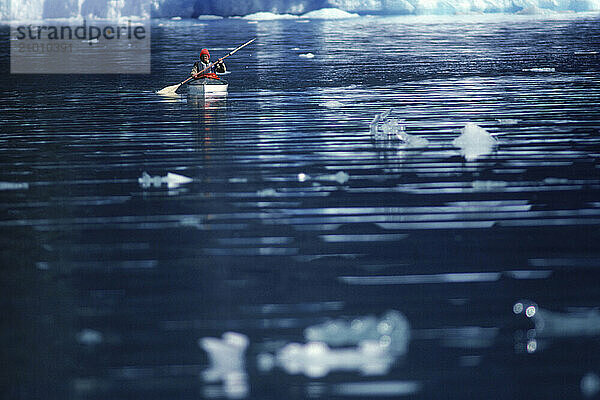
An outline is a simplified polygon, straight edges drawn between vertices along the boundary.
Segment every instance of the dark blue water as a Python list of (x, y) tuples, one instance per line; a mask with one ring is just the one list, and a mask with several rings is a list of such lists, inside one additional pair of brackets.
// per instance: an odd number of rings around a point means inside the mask
[[(337, 398), (567, 399), (597, 396), (600, 370), (600, 291), (600, 178), (598, 166), (600, 155), (600, 18), (587, 15), (548, 17), (361, 18), (341, 21), (154, 21), (152, 75), (8, 75), (8, 27), (2, 27), (0, 151), (0, 244), (2, 295), (2, 383), (6, 399)], [(338, 318), (378, 317), (391, 308), (403, 314), (411, 325), (407, 351), (393, 354), (389, 368), (370, 375), (350, 362), (316, 355), (316, 366), (330, 365), (326, 373), (301, 370), (308, 360), (295, 359), (300, 369), (294, 373), (272, 359), (290, 342), (305, 343), (304, 328)], [(184, 79), (202, 46), (218, 57), (254, 36), (258, 41), (227, 60), (229, 92), (226, 98), (162, 97), (154, 92)], [(213, 378), (204, 373), (212, 362), (197, 340), (230, 331), (246, 335), (249, 342), (243, 365), (231, 368), (234, 374)], [(407, 133), (428, 139), (428, 146), (408, 147), (396, 140), (374, 140), (368, 129), (373, 116), (393, 107), (390, 118), (403, 121)], [(452, 142), (469, 121), (489, 131), (499, 142), (492, 152), (467, 162)], [(175, 173), (194, 179), (177, 187), (144, 187), (138, 181), (144, 171), (155, 177)], [(533, 319), (522, 316), (530, 302), (537, 302)], [(342, 347), (356, 352), (356, 342)]]

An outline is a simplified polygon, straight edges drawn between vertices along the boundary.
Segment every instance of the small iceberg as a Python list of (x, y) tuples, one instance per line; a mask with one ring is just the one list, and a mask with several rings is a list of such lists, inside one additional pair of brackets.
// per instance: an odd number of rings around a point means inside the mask
[(155, 187), (159, 187), (163, 184), (166, 184), (168, 188), (175, 188), (183, 184), (191, 183), (193, 179), (185, 176), (169, 172), (166, 176), (150, 176), (147, 172), (143, 172), (141, 177), (137, 179), (139, 183), (143, 188)]
[(362, 341), (356, 348), (331, 349), (325, 342), (309, 342), (305, 344), (295, 343), (290, 343), (277, 352), (274, 362), (290, 374), (302, 374), (311, 378), (321, 378), (335, 371), (358, 371), (365, 375), (383, 375), (387, 373), (396, 358), (388, 352), (386, 346), (376, 341)]
[(299, 54), (299, 57), (304, 58), (308, 58), (310, 59), (315, 57), (315, 55), (314, 54), (309, 52), (310, 53), (307, 53)]
[(212, 15), (201, 15), (196, 18), (199, 20), (219, 20), (224, 18), (222, 16)]
[(80, 344), (88, 346), (93, 346), (101, 344), (103, 341), (103, 336), (101, 332), (91, 329), (84, 329), (77, 334), (77, 340)]
[(467, 123), (464, 128), (461, 129), (461, 135), (453, 140), (453, 146), (460, 148), (461, 155), (468, 161), (472, 161), (475, 160), (481, 156), (491, 153), (497, 144), (497, 141), (488, 131), (474, 123)]
[(580, 388), (582, 393), (585, 398), (592, 398), (597, 395), (600, 391), (600, 378), (597, 374), (592, 372), (587, 372), (582, 378), (580, 384)]
[(323, 107), (328, 108), (339, 108), (344, 106), (344, 103), (341, 102), (336, 100), (330, 100), (321, 104)]
[(0, 182), (0, 191), (7, 190), (25, 190), (29, 188), (29, 184), (25, 182)]
[(364, 341), (374, 341), (380, 343), (385, 343), (389, 350), (393, 354), (398, 355), (406, 353), (410, 339), (410, 325), (408, 320), (401, 312), (394, 310), (389, 310), (383, 314), (380, 318), (372, 315), (358, 317), (350, 319), (333, 319), (321, 324), (311, 326), (305, 329), (304, 335), (307, 340), (323, 342), (333, 346), (354, 345), (358, 344)]
[(522, 72), (532, 72), (547, 73), (556, 72), (555, 68), (551, 67), (542, 67), (540, 68), (534, 68), (522, 69)]
[(302, 374), (310, 378), (320, 378), (336, 371), (357, 371), (364, 375), (385, 375), (398, 357), (406, 353), (410, 336), (410, 327), (407, 318), (396, 310), (389, 310), (380, 318), (371, 315), (346, 319), (331, 319), (321, 324), (307, 327), (304, 332), (306, 343), (289, 343), (278, 350), (275, 354), (265, 353), (259, 354), (257, 359), (259, 369), (266, 371), (278, 366), (290, 374)]
[(298, 16), (290, 14), (277, 14), (270, 12), (258, 12), (256, 13), (250, 14), (241, 18), (248, 20), (267, 21), (271, 20), (290, 19), (297, 19)]
[(520, 122), (518, 119), (504, 118), (499, 118), (501, 119), (496, 119), (497, 122), (502, 125), (516, 125)]
[(425, 138), (405, 133), (404, 119), (400, 119), (388, 118), (394, 108), (390, 108), (380, 114), (376, 115), (369, 125), (370, 131), (372, 138), (378, 141), (391, 142), (389, 143), (397, 142), (403, 146), (409, 148), (428, 147), (428, 140)]
[(227, 398), (245, 398), (249, 391), (249, 385), (247, 381), (247, 374), (245, 368), (245, 353), (249, 343), (248, 337), (240, 333), (232, 332), (227, 332), (223, 334), (221, 339), (209, 337), (198, 339), (198, 345), (208, 353), (210, 363), (210, 367), (202, 372), (202, 376), (205, 381), (210, 383), (219, 382), (223, 382), (223, 391)]
[(323, 175), (317, 177), (318, 180), (329, 181), (331, 181), (336, 182), (340, 184), (344, 184), (349, 181), (350, 177), (351, 176), (347, 173), (343, 171), (340, 171), (335, 174)]

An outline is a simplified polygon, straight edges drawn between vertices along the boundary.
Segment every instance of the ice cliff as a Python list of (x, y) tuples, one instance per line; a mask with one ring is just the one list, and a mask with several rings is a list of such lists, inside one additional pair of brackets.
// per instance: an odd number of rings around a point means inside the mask
[(570, 11), (579, 12), (600, 10), (600, 0), (254, 0), (248, 1), (228, 0), (9, 0), (0, 3), (0, 20), (37, 20), (47, 18), (89, 18), (152, 17), (158, 18), (171, 17), (196, 18), (201, 15), (242, 16), (260, 12), (267, 12), (278, 14), (302, 15), (312, 11), (327, 8), (333, 8), (352, 13), (367, 14), (397, 14), (401, 15), (491, 13), (542, 13), (556, 11), (561, 12)]

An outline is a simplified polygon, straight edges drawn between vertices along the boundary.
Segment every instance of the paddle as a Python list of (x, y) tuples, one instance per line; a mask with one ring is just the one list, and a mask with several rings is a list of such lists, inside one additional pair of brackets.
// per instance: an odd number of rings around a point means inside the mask
[[(217, 63), (232, 55), (236, 52), (255, 41), (256, 38), (250, 40), (242, 45), (236, 48), (223, 57), (219, 59), (215, 62), (210, 63), (206, 68), (196, 74), (196, 76), (201, 74), (207, 71), (213, 67)], [(173, 94), (183, 85), (195, 78), (195, 76), (192, 76), (177, 84), (165, 87), (156, 93), (160, 94)]]

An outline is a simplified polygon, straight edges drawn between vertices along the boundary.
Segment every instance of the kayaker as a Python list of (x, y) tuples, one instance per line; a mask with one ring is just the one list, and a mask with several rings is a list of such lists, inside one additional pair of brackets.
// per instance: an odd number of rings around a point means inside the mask
[(216, 73), (225, 73), (226, 69), (225, 65), (222, 59), (217, 60), (217, 62), (209, 69), (205, 71), (200, 76), (199, 72), (210, 66), (210, 54), (208, 49), (203, 48), (200, 53), (200, 60), (195, 62), (192, 69), (191, 74), (195, 78), (205, 77), (205, 76), (214, 78), (218, 79)]

